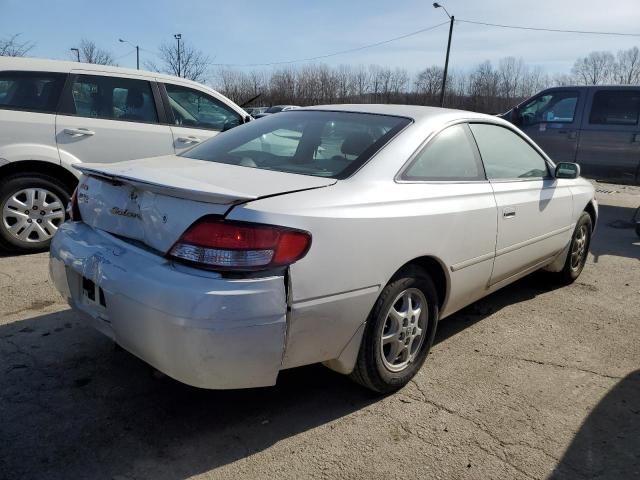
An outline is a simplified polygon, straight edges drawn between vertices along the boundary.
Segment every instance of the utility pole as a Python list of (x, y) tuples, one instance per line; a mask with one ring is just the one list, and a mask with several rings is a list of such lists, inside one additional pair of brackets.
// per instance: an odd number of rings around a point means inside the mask
[(178, 34), (174, 34), (174, 37), (177, 41), (177, 76), (181, 78), (181, 56), (180, 45), (181, 35), (180, 33)]
[(80, 56), (79, 49), (77, 48), (70, 48), (70, 50), (75, 52), (77, 56), (77, 62), (80, 63)]
[(139, 45), (134, 45), (130, 42), (124, 39), (120, 38), (119, 41), (119, 42), (123, 43), (127, 43), (135, 47), (136, 51), (136, 65), (138, 70), (140, 69), (139, 58), (139, 49), (140, 49)]
[(445, 94), (449, 60), (450, 51), (452, 35), (455, 17), (450, 15), (449, 14), (445, 7), (437, 2), (433, 3), (433, 8), (442, 8), (450, 19), (449, 33), (446, 54), (444, 70), (443, 74), (441, 91), (440, 96), (440, 107), (444, 107)]

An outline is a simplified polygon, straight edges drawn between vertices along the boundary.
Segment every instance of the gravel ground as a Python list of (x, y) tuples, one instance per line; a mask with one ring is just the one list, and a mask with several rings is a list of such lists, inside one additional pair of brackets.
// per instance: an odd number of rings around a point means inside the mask
[(0, 257), (0, 479), (114, 479), (343, 478), (516, 479), (549, 478), (640, 478), (640, 238), (624, 224), (640, 204), (639, 188), (598, 184), (601, 218), (588, 264), (576, 284), (561, 289), (550, 284), (544, 275), (534, 274), (442, 321), (432, 353), (415, 380), (399, 393), (383, 398), (375, 397), (340, 376), (317, 365), (283, 372), (275, 388), (222, 392), (198, 390), (153, 373), (149, 367), (89, 328), (61, 301), (48, 278), (46, 254)]

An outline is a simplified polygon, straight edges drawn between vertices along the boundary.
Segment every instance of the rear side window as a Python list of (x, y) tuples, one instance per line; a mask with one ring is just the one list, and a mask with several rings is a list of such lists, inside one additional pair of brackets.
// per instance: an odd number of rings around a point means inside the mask
[(429, 181), (453, 181), (457, 180), (468, 181), (485, 179), (484, 172), (474, 144), (467, 127), (463, 125), (456, 125), (445, 129), (432, 140), (427, 145), (416, 157), (400, 178), (404, 180)]
[(158, 118), (151, 87), (148, 81), (107, 76), (77, 75), (72, 84), (71, 91), (72, 102), (67, 113), (84, 117), (141, 122), (158, 123)]
[(523, 179), (538, 179), (548, 177), (548, 168), (545, 160), (533, 147), (517, 134), (509, 129), (501, 126), (489, 124), (471, 124), (470, 127), (478, 146), (487, 176), (490, 180)]
[(186, 127), (190, 127), (215, 130), (221, 131), (230, 129), (242, 123), (241, 115), (225, 105), (221, 102), (213, 97), (206, 94), (190, 88), (169, 84), (165, 84), (166, 89), (174, 119), (175, 124)]
[(59, 98), (65, 79), (66, 75), (61, 73), (33, 72), (0, 72), (0, 108), (49, 113), (55, 113)]
[(637, 125), (640, 111), (640, 91), (611, 90), (609, 91), (599, 91), (595, 93), (589, 119), (589, 124), (610, 125)]
[(348, 177), (365, 163), (395, 135), (409, 123), (410, 119), (384, 115), (344, 112), (294, 110), (268, 116), (258, 121), (248, 123), (184, 152), (185, 157), (247, 167), (339, 179)]

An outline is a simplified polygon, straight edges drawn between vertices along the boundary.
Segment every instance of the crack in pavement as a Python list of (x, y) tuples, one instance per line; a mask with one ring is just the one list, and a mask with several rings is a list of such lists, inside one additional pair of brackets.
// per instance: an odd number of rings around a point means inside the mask
[[(502, 458), (494, 452), (486, 451), (476, 439), (472, 439), (483, 451), (494, 456), (503, 462), (529, 478), (537, 478), (530, 474), (515, 465), (509, 460), (506, 448), (516, 446), (526, 447), (539, 452), (545, 456), (554, 460), (558, 464), (560, 459), (544, 450), (543, 448), (533, 445), (523, 440), (512, 442), (505, 441), (499, 438), (482, 423), (470, 417), (468, 417), (454, 410), (428, 398), (421, 386), (414, 379), (409, 382), (414, 385), (422, 397), (422, 401), (465, 421), (470, 423), (482, 432), (488, 436), (503, 449), (504, 458)], [(579, 474), (581, 472), (574, 470), (572, 466), (567, 465), (565, 466)], [(415, 400), (420, 401), (420, 399), (406, 395)]]
[(486, 357), (495, 358), (503, 360), (512, 360), (525, 362), (539, 365), (556, 367), (557, 368), (570, 369), (598, 376), (609, 379), (620, 380), (624, 377), (606, 374), (572, 365), (568, 365), (547, 361), (542, 361), (538, 360), (512, 356), (477, 352), (478, 355)]

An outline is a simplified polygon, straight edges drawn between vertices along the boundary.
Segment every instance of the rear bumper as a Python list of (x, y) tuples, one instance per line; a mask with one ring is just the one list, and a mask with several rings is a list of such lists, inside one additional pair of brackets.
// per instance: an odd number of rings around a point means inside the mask
[[(166, 374), (186, 384), (204, 388), (221, 389), (274, 385), (282, 363), (286, 328), (286, 300), (284, 279), (280, 276), (239, 280), (225, 279), (214, 273), (200, 271), (169, 262), (164, 258), (136, 247), (81, 223), (65, 223), (52, 240), (50, 255), (50, 275), (56, 287), (72, 307), (85, 313), (89, 323), (132, 353)], [(91, 300), (84, 292), (92, 281), (95, 288), (95, 300)], [(100, 288), (104, 298), (104, 307), (100, 301)]]

